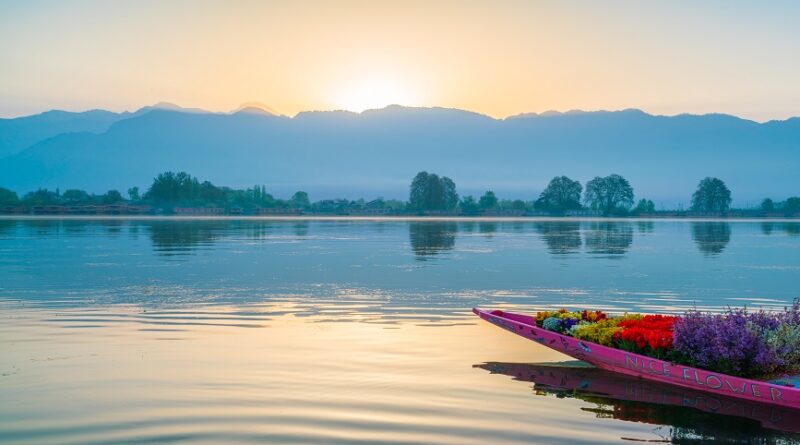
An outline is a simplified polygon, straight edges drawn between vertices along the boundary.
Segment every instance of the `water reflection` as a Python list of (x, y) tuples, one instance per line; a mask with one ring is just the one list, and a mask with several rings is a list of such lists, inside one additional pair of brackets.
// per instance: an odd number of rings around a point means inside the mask
[[(61, 236), (94, 236), (99, 233), (112, 238), (125, 234), (135, 240), (141, 232), (148, 235), (154, 252), (161, 256), (186, 255), (225, 239), (242, 237), (254, 240), (265, 240), (276, 236), (301, 240), (334, 230), (358, 231), (364, 224), (351, 221), (241, 220), (230, 219), (206, 220), (136, 220), (114, 219), (83, 220), (67, 219), (0, 219), (0, 236), (7, 237), (21, 231), (30, 236), (43, 239)], [(483, 220), (455, 222), (451, 221), (371, 222), (368, 226), (378, 233), (398, 228), (407, 229), (412, 253), (421, 261), (455, 249), (458, 233), (478, 233), (491, 240), (499, 233), (518, 235), (535, 230), (548, 253), (555, 256), (578, 254), (584, 252), (599, 258), (620, 258), (627, 254), (638, 237), (664, 230), (665, 226), (653, 221), (586, 221), (562, 219), (547, 219), (528, 222), (487, 221)], [(689, 221), (690, 233), (697, 248), (706, 256), (713, 257), (724, 253), (732, 238), (732, 223), (724, 221)], [(764, 221), (750, 224), (741, 223), (742, 227), (756, 228), (765, 236), (800, 236), (800, 222), (782, 221)], [(467, 236), (464, 240), (475, 240)]]
[(584, 407), (580, 410), (596, 413), (597, 417), (651, 424), (671, 426), (664, 439), (673, 443), (694, 442), (769, 443), (800, 440), (800, 411), (726, 398), (647, 381), (605, 371), (576, 362), (533, 364), (501, 363), (491, 362), (473, 366), (498, 374), (510, 376), (516, 380), (534, 383), (534, 392), (539, 395), (553, 395), (559, 398), (575, 398), (590, 403), (593, 407)]
[(304, 237), (308, 235), (309, 231), (309, 221), (298, 221), (293, 224), (294, 234), (299, 237)]
[(226, 221), (214, 220), (206, 220), (202, 221), (149, 221), (144, 223), (153, 246), (153, 250), (158, 254), (167, 256), (187, 254), (196, 248), (211, 245), (220, 236), (220, 232), (224, 231), (230, 223)]
[(479, 232), (485, 235), (490, 236), (495, 233), (498, 229), (498, 224), (495, 222), (481, 222), (479, 225)]
[(476, 222), (472, 221), (462, 221), (464, 222), (460, 222), (458, 229), (461, 232), (470, 233), (474, 233), (476, 230), (478, 224)]
[(730, 224), (726, 222), (691, 222), (692, 236), (699, 250), (704, 254), (710, 256), (718, 255), (724, 251), (730, 241), (731, 233)]
[(62, 226), (62, 222), (57, 220), (43, 219), (36, 219), (32, 220), (25, 220), (22, 225), (34, 235), (38, 237), (45, 237), (57, 234)]
[(774, 231), (779, 230), (790, 236), (796, 236), (800, 235), (800, 223), (796, 222), (783, 222), (765, 221), (760, 224), (761, 230), (764, 235), (772, 235)]
[(409, 237), (411, 248), (417, 259), (423, 261), (431, 257), (453, 249), (455, 245), (458, 226), (455, 222), (413, 222), (408, 224)]
[[(412, 315), (421, 322), (458, 323), (473, 319), (468, 309), (474, 306), (512, 306), (530, 310), (562, 306), (567, 301), (608, 310), (673, 313), (699, 305), (718, 309), (728, 306), (783, 307), (797, 297), (797, 237), (785, 233), (799, 224), (776, 220), (771, 236), (750, 236), (763, 232), (762, 222), (726, 222), (652, 221), (655, 237), (638, 233), (638, 221), (543, 219), (524, 221), (391, 221), (235, 219), (160, 220), (124, 219), (108, 220), (0, 219), (0, 297), (53, 306), (78, 306), (100, 301), (111, 304), (136, 302), (148, 305), (200, 301), (216, 304), (269, 301), (303, 301), (298, 313), (319, 314), (324, 302), (335, 302), (332, 319), (388, 322)], [(736, 255), (728, 253), (727, 269), (720, 271), (711, 256), (698, 254), (692, 239), (706, 243), (722, 230), (725, 244), (732, 235), (728, 226), (736, 224), (736, 234), (750, 241), (738, 244)], [(729, 277), (732, 272), (749, 286), (732, 288)], [(718, 241), (703, 249), (719, 252)], [(345, 313), (340, 306), (346, 302), (354, 306)], [(615, 270), (608, 270), (613, 258)]]
[(544, 221), (535, 224), (535, 228), (547, 245), (549, 253), (556, 255), (578, 253), (582, 245), (580, 226), (580, 222), (570, 221)]
[(124, 220), (114, 219), (109, 219), (107, 220), (101, 220), (100, 224), (108, 235), (112, 237), (118, 236), (122, 234), (123, 227), (127, 225)]
[(624, 255), (632, 245), (633, 241), (633, 229), (630, 223), (624, 222), (616, 222), (596, 221), (590, 223), (585, 235), (586, 246), (589, 253), (613, 256)]
[(13, 233), (17, 225), (17, 221), (9, 219), (0, 219), (0, 236), (5, 236), (9, 235)]
[(636, 226), (637, 225), (638, 232), (644, 234), (648, 234), (653, 232), (655, 227), (655, 223), (653, 221), (642, 220), (637, 221)]

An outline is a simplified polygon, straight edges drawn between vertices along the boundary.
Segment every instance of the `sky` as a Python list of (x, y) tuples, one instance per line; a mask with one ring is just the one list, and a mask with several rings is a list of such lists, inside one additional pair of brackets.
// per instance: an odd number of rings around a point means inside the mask
[(98, 108), (116, 111), (131, 110), (163, 101), (215, 111), (228, 111), (248, 102), (262, 103), (278, 113), (289, 115), (308, 110), (346, 109), (356, 111), (395, 103), (410, 106), (439, 106), (466, 109), (500, 118), (526, 112), (639, 108), (654, 114), (727, 113), (759, 121), (800, 116), (800, 2), (678, 1), (393, 1), (178, 1), (0, 1), (0, 117), (32, 114), (50, 109), (82, 110)]

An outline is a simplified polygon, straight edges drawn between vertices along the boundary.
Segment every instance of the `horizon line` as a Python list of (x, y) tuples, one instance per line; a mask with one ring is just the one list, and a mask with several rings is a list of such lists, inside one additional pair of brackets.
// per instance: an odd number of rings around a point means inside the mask
[(146, 109), (200, 114), (231, 115), (255, 108), (268, 115), (293, 119), (303, 114), (318, 113), (346, 113), (358, 116), (372, 112), (381, 111), (393, 108), (410, 109), (441, 110), (449, 110), (475, 114), (496, 121), (501, 121), (518, 118), (543, 118), (581, 114), (604, 113), (639, 112), (653, 117), (706, 116), (726, 116), (759, 124), (763, 124), (771, 122), (783, 122), (795, 119), (800, 119), (800, 114), (792, 115), (782, 119), (759, 120), (725, 112), (715, 112), (701, 113), (683, 112), (675, 114), (660, 114), (647, 111), (643, 108), (631, 107), (615, 109), (596, 109), (590, 110), (575, 108), (563, 111), (554, 109), (549, 109), (539, 112), (534, 111), (522, 112), (499, 117), (469, 109), (434, 105), (430, 106), (404, 105), (395, 103), (376, 108), (371, 108), (359, 111), (333, 108), (329, 109), (310, 109), (297, 112), (293, 115), (283, 114), (263, 104), (252, 102), (247, 102), (231, 110), (221, 110), (217, 111), (194, 107), (186, 107), (165, 101), (160, 101), (153, 104), (143, 106), (133, 109), (115, 110), (97, 107), (85, 109), (68, 109), (56, 108), (48, 109), (29, 114), (21, 114), (9, 116), (0, 116), (0, 120), (11, 120), (36, 116), (50, 112), (60, 112), (80, 114), (95, 111), (101, 111), (119, 114), (135, 114)]

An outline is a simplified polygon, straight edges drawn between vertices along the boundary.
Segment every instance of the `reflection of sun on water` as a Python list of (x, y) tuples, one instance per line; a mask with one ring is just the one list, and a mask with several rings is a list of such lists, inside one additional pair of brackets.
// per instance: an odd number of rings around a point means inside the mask
[(409, 106), (418, 105), (418, 99), (416, 94), (410, 86), (402, 82), (386, 78), (382, 79), (370, 79), (352, 83), (343, 89), (334, 99), (336, 106), (342, 109), (357, 112), (361, 112), (365, 110), (381, 108), (393, 104)]

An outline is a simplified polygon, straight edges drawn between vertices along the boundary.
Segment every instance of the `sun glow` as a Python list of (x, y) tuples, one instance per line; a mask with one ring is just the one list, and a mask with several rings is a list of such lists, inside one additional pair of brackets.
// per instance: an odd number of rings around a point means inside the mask
[(389, 105), (398, 105), (411, 106), (420, 105), (416, 94), (407, 84), (389, 79), (371, 79), (352, 84), (343, 89), (334, 100), (334, 104), (339, 108), (350, 111), (361, 112), (370, 109), (382, 108)]

